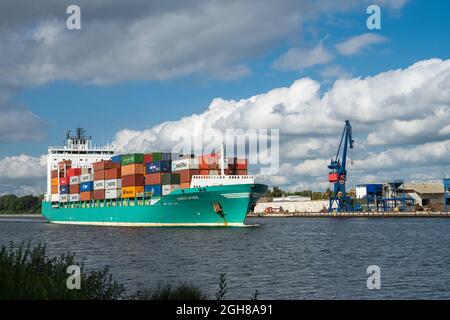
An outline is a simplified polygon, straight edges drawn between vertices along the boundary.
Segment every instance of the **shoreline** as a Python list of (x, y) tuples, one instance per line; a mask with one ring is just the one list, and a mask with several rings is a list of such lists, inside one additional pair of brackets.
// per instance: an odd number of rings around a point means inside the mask
[(344, 212), (340, 213), (306, 212), (282, 213), (263, 214), (259, 215), (254, 213), (246, 216), (252, 218), (450, 218), (450, 212), (435, 212), (415, 211), (413, 212)]
[(27, 214), (19, 213), (17, 214), (0, 214), (0, 218), (3, 217), (43, 217), (42, 214), (38, 213), (40, 214)]

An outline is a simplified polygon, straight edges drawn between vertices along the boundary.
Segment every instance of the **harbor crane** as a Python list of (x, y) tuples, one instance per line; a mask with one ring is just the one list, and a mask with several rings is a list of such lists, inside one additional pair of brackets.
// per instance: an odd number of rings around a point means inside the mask
[[(347, 157), (347, 152), (348, 148), (353, 149), (353, 145), (354, 141), (352, 137), (352, 128), (349, 120), (346, 120), (344, 129), (340, 141), (338, 150), (335, 158), (332, 159), (328, 167), (331, 171), (329, 173), (329, 182), (334, 184), (334, 192), (329, 199), (329, 206), (328, 211), (333, 212), (333, 206), (336, 205), (336, 211), (341, 212), (358, 211), (360, 208), (355, 207), (352, 198), (346, 194), (346, 190), (345, 185), (347, 177), (346, 163)], [(342, 158), (339, 159), (341, 148), (342, 150)]]

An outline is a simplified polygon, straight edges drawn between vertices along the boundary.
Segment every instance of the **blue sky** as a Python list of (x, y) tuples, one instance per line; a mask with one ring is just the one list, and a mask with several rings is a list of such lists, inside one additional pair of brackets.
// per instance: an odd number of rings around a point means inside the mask
[[(47, 146), (60, 143), (65, 131), (78, 125), (86, 127), (99, 144), (111, 140), (116, 131), (124, 128), (143, 129), (160, 123), (203, 111), (215, 97), (230, 99), (242, 99), (278, 87), (288, 86), (297, 79), (305, 76), (320, 80), (322, 78), (318, 72), (323, 66), (316, 66), (303, 71), (277, 71), (272, 68), (273, 61), (290, 47), (290, 43), (284, 42), (262, 55), (248, 60), (251, 70), (251, 74), (235, 80), (221, 80), (204, 74), (192, 75), (161, 81), (128, 81), (108, 86), (89, 85), (65, 81), (56, 81), (20, 92), (14, 99), (27, 105), (33, 112), (41, 117), (47, 124), (45, 129), (46, 137), (39, 141), (28, 142), (24, 141), (3, 144), (0, 156), (23, 153), (39, 155), (45, 152)], [(450, 51), (450, 41), (446, 41), (450, 30), (450, 20), (447, 15), (450, 10), (450, 3), (439, 1), (416, 1), (409, 1), (400, 11), (382, 10), (382, 30), (369, 31), (366, 26), (367, 13), (363, 11), (339, 14), (330, 18), (325, 17), (307, 25), (306, 29), (313, 29), (304, 38), (292, 39), (293, 42), (305, 42), (312, 46), (321, 41), (330, 46), (352, 36), (367, 32), (377, 33), (389, 38), (387, 43), (375, 46), (356, 56), (345, 57), (337, 56), (334, 62), (353, 75), (362, 77), (372, 75), (386, 70), (406, 67), (419, 60), (435, 57), (448, 58)], [(170, 111), (161, 113), (161, 109)]]
[[(215, 39), (211, 30), (210, 44), (188, 32), (191, 25), (185, 24), (186, 33), (181, 29), (174, 31), (175, 36), (165, 30), (175, 28), (165, 13), (181, 12), (195, 21), (199, 20), (186, 4), (167, 8), (156, 0), (149, 8), (149, 19), (145, 20), (146, 7), (136, 16), (136, 10), (121, 10), (120, 5), (108, 11), (100, 4), (96, 7), (86, 2), (80, 2), (83, 27), (78, 31), (61, 30), (60, 25), (64, 26), (66, 15), (59, 13), (64, 4), (44, 0), (42, 12), (37, 11), (35, 16), (23, 13), (18, 6), (9, 16), (17, 15), (14, 21), (4, 18), (3, 29), (7, 31), (0, 40), (4, 43), (0, 52), (15, 58), (16, 65), (24, 64), (30, 70), (38, 69), (48, 62), (57, 67), (44, 78), (42, 73), (28, 73), (0, 59), (2, 77), (12, 78), (11, 83), (1, 84), (8, 94), (7, 103), (32, 112), (37, 118), (26, 123), (40, 123), (24, 133), (31, 137), (9, 138), (6, 132), (0, 142), (0, 158), (25, 154), (34, 158), (46, 153), (47, 146), (61, 144), (65, 130), (84, 126), (99, 144), (114, 140), (115, 135), (123, 129), (142, 130), (151, 128), (166, 121), (175, 121), (206, 110), (213, 99), (219, 97), (226, 100), (238, 100), (265, 93), (275, 88), (289, 87), (298, 79), (308, 77), (320, 83), (320, 91), (323, 95), (332, 88), (336, 80), (372, 76), (394, 69), (407, 68), (418, 61), (436, 58), (446, 60), (450, 58), (450, 42), (447, 37), (450, 32), (450, 3), (446, 1), (376, 1), (381, 6), (382, 30), (367, 30), (365, 9), (372, 1), (362, 1), (356, 4), (343, 3), (341, 7), (325, 0), (322, 6), (300, 5), (290, 21), (280, 4), (273, 2), (273, 17), (263, 20), (254, 12), (248, 20), (255, 18), (260, 25), (240, 26), (241, 21), (248, 17), (231, 17), (229, 21), (215, 21), (214, 30), (219, 35)], [(165, 60), (145, 61), (145, 52), (121, 51), (117, 62), (106, 54), (106, 50), (116, 51), (120, 45), (96, 40), (95, 31), (103, 38), (115, 40), (114, 32), (102, 34), (98, 30), (106, 29), (114, 23), (118, 26), (117, 37), (122, 37), (121, 31), (128, 29), (128, 36), (133, 36), (132, 30), (137, 20), (167, 22), (166, 27), (154, 31), (156, 52), (163, 56), (180, 42), (180, 37), (192, 38), (189, 49)], [(325, 56), (324, 61), (304, 67), (278, 68), (276, 62), (291, 49), (300, 50), (302, 54), (321, 46)], [(366, 33), (375, 34), (381, 41), (364, 45), (351, 55), (341, 54), (335, 45)], [(30, 33), (41, 35), (35, 46), (31, 45), (30, 55), (19, 53), (9, 39), (14, 34), (24, 41), (25, 48)], [(144, 62), (135, 71), (132, 63), (124, 62), (128, 53), (131, 60), (144, 55)], [(216, 11), (213, 5), (203, 4), (205, 12), (220, 16), (227, 8)], [(62, 43), (69, 54), (60, 54), (60, 47), (52, 47), (53, 41)], [(238, 31), (232, 35), (220, 30), (222, 25)], [(222, 76), (237, 66), (243, 68), (243, 73), (231, 71), (231, 76)], [(21, 130), (20, 125), (11, 125), (8, 131)], [(312, 155), (291, 164), (316, 158)], [(241, 37), (238, 28), (242, 28), (242, 44), (235, 39)], [(388, 150), (383, 146), (376, 146), (373, 150)], [(65, 61), (63, 57), (72, 55), (76, 58)], [(137, 12), (144, 2), (137, 1)], [(414, 142), (409, 142), (404, 148), (415, 146)], [(230, 8), (230, 15), (240, 9)], [(245, 8), (251, 8), (256, 5), (250, 2)], [(261, 17), (267, 17), (267, 12), (262, 10)], [(90, 46), (82, 47), (88, 41), (93, 41)], [(98, 58), (99, 68), (94, 68)], [(253, 38), (251, 32), (259, 32)], [(203, 6), (199, 1), (195, 6)], [(168, 76), (158, 76), (167, 72)]]

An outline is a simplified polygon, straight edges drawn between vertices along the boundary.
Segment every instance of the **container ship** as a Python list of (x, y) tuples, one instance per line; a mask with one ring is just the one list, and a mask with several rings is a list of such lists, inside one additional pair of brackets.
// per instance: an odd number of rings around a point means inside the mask
[(184, 155), (164, 152), (116, 154), (113, 146), (95, 147), (83, 129), (78, 128), (75, 135), (67, 132), (64, 147), (49, 147), (47, 162), (47, 191), (42, 204), (42, 214), (51, 223), (111, 226), (243, 226), (247, 213), (252, 210), (257, 201), (267, 190), (268, 186), (255, 183), (254, 176), (248, 174), (248, 159), (225, 158), (223, 147), (220, 153), (196, 156), (192, 154)]

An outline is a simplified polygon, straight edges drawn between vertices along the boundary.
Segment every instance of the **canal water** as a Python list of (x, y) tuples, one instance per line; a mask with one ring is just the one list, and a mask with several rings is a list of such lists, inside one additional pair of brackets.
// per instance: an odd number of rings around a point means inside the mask
[[(13, 240), (15, 244), (30, 240), (34, 243), (45, 242), (51, 255), (55, 255), (70, 251), (75, 253), (78, 261), (85, 263), (86, 267), (98, 269), (109, 266), (114, 278), (125, 285), (130, 294), (140, 286), (151, 288), (163, 283), (191, 282), (201, 288), (212, 298), (217, 290), (220, 273), (226, 273), (228, 288), (226, 299), (249, 299), (257, 289), (260, 299), (443, 299), (450, 299), (450, 219), (426, 218), (381, 219), (285, 218), (247, 218), (248, 227), (236, 228), (137, 228), (60, 225), (46, 223), (43, 219), (34, 217), (0, 217), (0, 244), (7, 244)], [(381, 289), (369, 290), (367, 286), (367, 267), (371, 265), (377, 265), (380, 269)]]

